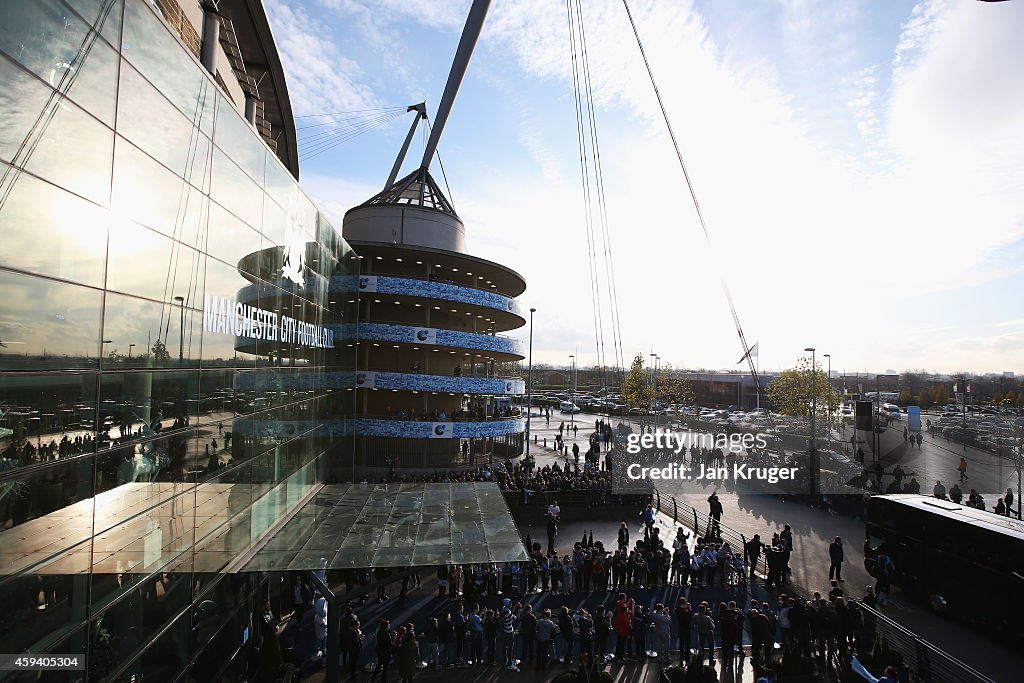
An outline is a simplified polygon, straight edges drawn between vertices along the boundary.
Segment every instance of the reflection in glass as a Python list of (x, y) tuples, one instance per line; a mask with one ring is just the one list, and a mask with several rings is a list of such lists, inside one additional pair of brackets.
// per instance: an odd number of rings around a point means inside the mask
[(101, 291), (62, 283), (42, 278), (0, 270), (0, 290), (5, 294), (0, 300), (0, 340), (5, 343), (0, 349), (0, 369), (15, 370), (52, 370), (82, 368), (96, 368), (98, 357)]
[(198, 125), (205, 134), (210, 135), (213, 129), (215, 92), (208, 77), (186, 52), (182, 50), (164, 22), (144, 2), (127, 2), (125, 9), (124, 31), (122, 54), (180, 110), (185, 116)]
[[(5, 404), (0, 414), (0, 472), (92, 453), (96, 447), (94, 432), (96, 416), (96, 374), (57, 373), (44, 375), (24, 373), (0, 373), (0, 394)], [(0, 497), (10, 495), (12, 491), (6, 490)], [(0, 509), (0, 529), (4, 520)]]
[[(201, 306), (203, 291), (202, 285), (205, 256), (194, 250), (159, 233), (123, 219), (112, 224), (107, 282), (109, 289), (166, 301), (165, 308), (180, 308), (173, 298), (179, 296), (185, 299), (185, 308)], [(164, 311), (161, 317), (165, 324), (170, 312)], [(104, 338), (112, 338), (108, 332)]]
[[(0, 251), (0, 264), (91, 285), (101, 286), (103, 282), (103, 269), (107, 238), (107, 210), (24, 173), (19, 176), (6, 200), (0, 203), (0, 231), (4, 236), (4, 249)], [(8, 168), (0, 165), (0, 172)]]
[(266, 147), (260, 138), (254, 135), (252, 127), (241, 117), (237, 110), (218, 93), (217, 123), (215, 130), (214, 143), (224, 152), (251, 178), (262, 186), (264, 182), (264, 169), (267, 153)]
[(161, 163), (200, 189), (208, 190), (208, 169), (210, 149), (210, 140), (132, 67), (126, 63), (121, 72), (118, 105), (118, 134), (124, 136)]
[(99, 28), (101, 35), (112, 45), (116, 47), (120, 44), (123, 0), (67, 0), (68, 4), (82, 16), (84, 20), (95, 28)]
[(86, 579), (92, 521), (92, 456), (84, 456), (53, 463), (4, 479), (0, 485), (0, 546), (4, 551), (0, 558), (0, 602), (0, 652), (19, 652), (42, 643), (54, 643), (85, 618), (87, 602)]
[(214, 148), (213, 173), (211, 197), (238, 217), (253, 227), (259, 227), (261, 222), (263, 194), (255, 183), (219, 149)]
[[(58, 0), (8, 0), (0, 4), (0, 48), (62, 94), (69, 96), (108, 125), (112, 125), (117, 77), (117, 54)], [(108, 11), (113, 3), (107, 2), (104, 10)]]
[(207, 252), (232, 267), (245, 268), (246, 263), (250, 264), (246, 272), (257, 276), (259, 272), (259, 258), (244, 258), (251, 254), (258, 254), (261, 247), (261, 237), (258, 231), (250, 227), (215, 202), (210, 202), (208, 227)]
[[(110, 185), (110, 151), (113, 140), (113, 132), (70, 101), (57, 98), (49, 88), (0, 56), (0, 78), (6, 85), (0, 92), (0, 107), (4, 112), (4, 126), (0, 127), (0, 156), (11, 163), (104, 206), (108, 205)], [(15, 182), (17, 177), (8, 175), (4, 180), (5, 184)]]
[(208, 201), (204, 195), (123, 138), (117, 137), (114, 166), (114, 194), (112, 204), (115, 213), (118, 217), (134, 220), (198, 249), (203, 246), (204, 224)]

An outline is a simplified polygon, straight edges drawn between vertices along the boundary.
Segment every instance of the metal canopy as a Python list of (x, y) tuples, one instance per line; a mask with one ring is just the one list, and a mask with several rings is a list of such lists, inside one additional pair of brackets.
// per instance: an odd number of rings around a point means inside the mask
[(425, 168), (420, 168), (394, 183), (391, 187), (379, 193), (359, 206), (386, 205), (399, 205), (416, 206), (436, 210), (453, 216), (458, 217), (451, 203)]
[(239, 571), (311, 570), (343, 568), (424, 566), (451, 563), (478, 563), (526, 561), (528, 554), (500, 490), (495, 483), (473, 482), (445, 484), (350, 484), (326, 486), (266, 543)]

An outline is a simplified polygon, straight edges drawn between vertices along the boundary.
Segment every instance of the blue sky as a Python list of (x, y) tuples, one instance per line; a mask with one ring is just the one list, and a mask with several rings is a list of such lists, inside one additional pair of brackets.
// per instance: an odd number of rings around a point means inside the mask
[[(625, 357), (653, 350), (677, 367), (732, 367), (742, 353), (718, 280), (727, 280), (749, 341), (759, 340), (762, 368), (789, 367), (809, 344), (832, 354), (834, 367), (850, 370), (1024, 371), (1024, 125), (1024, 45), (1015, 30), (1024, 24), (1024, 4), (943, 0), (867, 2), (812, 2), (808, 0), (634, 0), (630, 3), (709, 227), (713, 249), (706, 246), (620, 0), (583, 0)], [(565, 5), (554, 0), (493, 0), (484, 30), (440, 146), (454, 204), (466, 224), (469, 252), (506, 263), (528, 278), (522, 304), (537, 307), (534, 356), (542, 362), (566, 363), (569, 352), (593, 362), (595, 339)], [(444, 85), (469, 3), (428, 0), (266, 0), (297, 116), (426, 102), (432, 115)], [(408, 114), (302, 163), (302, 183), (340, 228), (343, 212), (381, 189), (410, 122)], [(605, 327), (609, 296), (602, 283)], [(612, 361), (610, 327), (603, 341)], [(417, 140), (409, 164), (423, 152)]]

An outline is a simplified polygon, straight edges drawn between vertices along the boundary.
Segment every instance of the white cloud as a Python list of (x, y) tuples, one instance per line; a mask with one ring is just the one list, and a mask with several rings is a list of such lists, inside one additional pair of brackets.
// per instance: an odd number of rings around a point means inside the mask
[[(789, 364), (808, 343), (828, 347), (850, 369), (884, 363), (943, 368), (1020, 365), (1015, 335), (994, 336), (982, 356), (965, 343), (912, 339), (915, 330), (947, 326), (945, 317), (915, 310), (915, 300), (925, 293), (974, 285), (1013, 273), (1017, 263), (993, 264), (996, 251), (1021, 238), (1024, 188), (1024, 94), (1016, 66), (1024, 62), (1024, 45), (1014, 33), (1021, 20), (1021, 3), (921, 2), (904, 23), (887, 62), (859, 51), (855, 7), (787, 2), (776, 22), (757, 27), (782, 36), (788, 59), (804, 60), (817, 88), (812, 110), (780, 79), (777, 54), (738, 55), (722, 47), (692, 3), (630, 3), (718, 250), (709, 256), (620, 1), (596, 0), (584, 5), (627, 357), (652, 347), (675, 365), (731, 366), (740, 349), (717, 281), (727, 279), (750, 339), (759, 338), (765, 366)], [(563, 5), (495, 0), (464, 89), (508, 85), (510, 108), (522, 114), (511, 137), (525, 150), (523, 166), (473, 148), (446, 164), (473, 253), (505, 263), (528, 277), (524, 304), (538, 306), (534, 359), (559, 363), (579, 343), (581, 359), (593, 351), (593, 323), (578, 169), (561, 134), (573, 121), (549, 121), (555, 108), (533, 100), (529, 83), (567, 84), (572, 76)], [(363, 15), (379, 34), (427, 29), (458, 35), (468, 2), (391, 2), (370, 11), (360, 3), (331, 0), (334, 7)], [(848, 136), (832, 128), (834, 111), (845, 112), (863, 147), (850, 147)], [(857, 301), (862, 285), (882, 289), (886, 306)], [(326, 182), (312, 193), (338, 203), (342, 195)], [(447, 130), (448, 145), (460, 144), (459, 130)], [(401, 42), (382, 37), (401, 60)], [(370, 196), (353, 192), (352, 205)]]
[(358, 64), (341, 53), (324, 26), (299, 6), (283, 0), (267, 0), (265, 5), (285, 71), (290, 97), (296, 117), (308, 114), (357, 110), (381, 107), (381, 103), (371, 88), (359, 81), (368, 75)]

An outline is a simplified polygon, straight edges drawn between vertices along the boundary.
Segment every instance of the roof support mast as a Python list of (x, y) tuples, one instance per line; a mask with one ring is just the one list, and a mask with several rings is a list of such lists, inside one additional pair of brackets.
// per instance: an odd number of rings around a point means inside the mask
[(436, 118), (429, 137), (420, 166), (421, 169), (427, 169), (432, 159), (464, 76), (488, 11), (490, 0), (474, 0), (465, 24), (461, 38), (437, 112)]
[(417, 115), (414, 119), (387, 181), (384, 187), (384, 191), (389, 190), (395, 183), (399, 171), (403, 163), (420, 120), (427, 118), (425, 102), (409, 106), (407, 112), (412, 111), (416, 111)]

